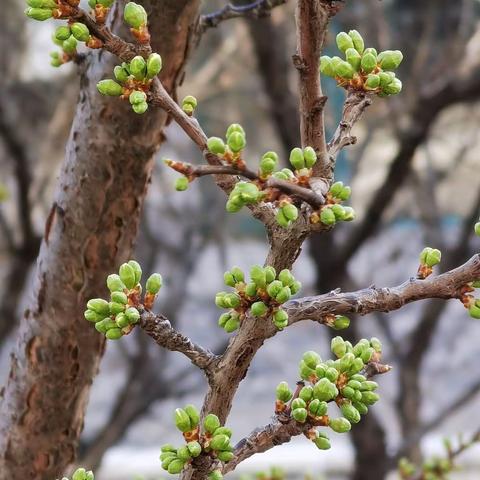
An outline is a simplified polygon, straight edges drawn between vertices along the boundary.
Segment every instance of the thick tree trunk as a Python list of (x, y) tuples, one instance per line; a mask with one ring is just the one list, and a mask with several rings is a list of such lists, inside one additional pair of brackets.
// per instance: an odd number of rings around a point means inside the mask
[[(104, 278), (130, 255), (137, 232), (141, 209), (152, 169), (152, 157), (163, 139), (162, 130), (167, 120), (164, 112), (151, 110), (142, 117), (134, 115), (127, 104), (111, 98), (102, 98), (96, 91), (96, 82), (111, 73), (115, 60), (108, 54), (101, 52), (90, 55), (84, 65), (79, 100), (53, 205), (46, 226), (30, 303), (21, 324), (8, 382), (5, 388), (0, 413), (0, 480), (50, 480), (59, 476), (74, 459), (90, 387), (104, 347), (102, 338), (83, 318), (86, 299), (105, 294)], [(142, 1), (149, 13), (154, 50), (161, 52), (165, 65), (162, 78), (168, 90), (173, 91), (182, 72), (192, 30), (199, 13), (199, 0)], [(120, 4), (113, 13), (114, 23), (121, 25)]]

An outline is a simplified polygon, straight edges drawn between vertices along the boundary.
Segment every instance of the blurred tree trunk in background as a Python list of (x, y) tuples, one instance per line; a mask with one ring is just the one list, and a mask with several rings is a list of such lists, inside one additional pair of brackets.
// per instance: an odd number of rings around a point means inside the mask
[[(104, 291), (104, 278), (129, 256), (136, 237), (141, 209), (152, 167), (152, 158), (163, 138), (162, 130), (167, 120), (166, 114), (157, 108), (143, 117), (133, 117), (128, 105), (99, 97), (95, 82), (111, 73), (114, 63), (112, 57), (104, 53), (92, 53), (82, 65), (81, 91), (56, 194), (47, 222), (37, 267), (33, 297), (21, 323), (18, 343), (13, 357), (9, 379), (5, 388), (0, 416), (0, 479), (25, 478), (36, 480), (47, 480), (60, 476), (68, 465), (74, 461), (89, 391), (103, 348), (103, 341), (94, 329), (84, 329), (83, 312), (87, 299)], [(163, 83), (170, 92), (174, 92), (182, 73), (192, 32), (199, 13), (199, 0), (164, 0), (144, 3), (150, 17), (153, 46), (164, 58)], [(118, 29), (122, 22), (122, 2), (113, 9), (114, 26)]]

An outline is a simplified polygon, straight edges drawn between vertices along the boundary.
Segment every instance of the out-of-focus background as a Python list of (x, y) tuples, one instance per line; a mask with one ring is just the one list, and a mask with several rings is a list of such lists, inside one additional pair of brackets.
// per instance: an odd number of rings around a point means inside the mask
[[(345, 150), (337, 165), (336, 178), (353, 186), (352, 204), (358, 215), (356, 222), (337, 226), (331, 234), (310, 239), (293, 272), (302, 282), (305, 296), (339, 287), (349, 290), (371, 285), (386, 286), (399, 284), (415, 274), (420, 250), (426, 245), (443, 249), (442, 270), (463, 263), (480, 245), (470, 232), (480, 210), (480, 109), (480, 3), (475, 0), (363, 0), (349, 3), (333, 21), (325, 52), (335, 53), (334, 36), (340, 30), (358, 28), (370, 46), (401, 49), (406, 57), (399, 74), (405, 91), (395, 99), (377, 99), (356, 128), (357, 144)], [(349, 435), (332, 435), (332, 450), (322, 453), (304, 438), (254, 457), (240, 466), (238, 473), (251, 474), (276, 464), (296, 478), (308, 473), (319, 479), (380, 479), (405, 455), (414, 460), (440, 452), (443, 436), (467, 435), (480, 427), (479, 323), (469, 318), (460, 302), (431, 301), (412, 305), (397, 312), (354, 319), (346, 335), (352, 338), (376, 335), (385, 343), (385, 361), (395, 367), (392, 373), (380, 379), (381, 400)], [(23, 17), (23, 0), (3, 0), (0, 41), (0, 385), (4, 382), (23, 304), (28, 295), (31, 276), (76, 103), (78, 82), (74, 66), (49, 67), (53, 22), (32, 22)], [(135, 254), (147, 271), (161, 271), (166, 283), (156, 307), (192, 338), (219, 352), (229, 338), (215, 323), (219, 313), (212, 299), (222, 287), (222, 272), (235, 264), (245, 269), (264, 260), (267, 246), (263, 227), (245, 211), (232, 216), (224, 211), (225, 198), (209, 178), (198, 180), (183, 194), (173, 189), (175, 175), (162, 166), (161, 158), (200, 162), (200, 154), (181, 130), (172, 124), (166, 131), (167, 141), (161, 148), (143, 216)], [(198, 119), (208, 134), (222, 136), (230, 122), (241, 122), (248, 136), (247, 160), (255, 164), (263, 152), (274, 148), (285, 162), (290, 149), (299, 144), (296, 75), (290, 58), (295, 51), (294, 0), (274, 10), (271, 17), (258, 20), (233, 20), (207, 32), (191, 58), (179, 96), (194, 94), (199, 102)], [(170, 414), (178, 404), (201, 404), (206, 385), (202, 377), (182, 357), (158, 349), (141, 331), (119, 342), (109, 344), (92, 391), (78, 463), (97, 470), (99, 480), (165, 477), (158, 458), (161, 443), (181, 441)], [(300, 353), (313, 349), (327, 356), (331, 333), (315, 324), (302, 323), (268, 341), (258, 354), (237, 395), (228, 425), (233, 428), (235, 442), (268, 420), (273, 413), (274, 389), (279, 381), (296, 382)], [(340, 118), (344, 93), (326, 78), (328, 132), (332, 133)], [(457, 479), (479, 479), (480, 468), (479, 448), (461, 457)], [(225, 1), (204, 1), (205, 12), (216, 11)]]

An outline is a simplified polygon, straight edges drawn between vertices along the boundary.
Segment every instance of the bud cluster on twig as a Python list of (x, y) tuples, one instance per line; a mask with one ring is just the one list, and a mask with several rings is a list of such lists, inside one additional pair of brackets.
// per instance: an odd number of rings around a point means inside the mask
[(349, 32), (340, 32), (336, 38), (337, 47), (345, 54), (345, 60), (339, 57), (322, 56), (320, 60), (320, 72), (325, 75), (336, 79), (338, 85), (344, 88), (374, 93), (380, 96), (389, 96), (399, 94), (402, 89), (402, 83), (396, 76), (394, 72), (399, 66), (403, 59), (403, 54), (398, 50), (389, 50), (378, 53), (375, 48), (365, 48), (364, 41), (359, 32), (354, 29)]
[[(369, 380), (368, 365), (376, 364), (375, 373), (390, 371), (390, 367), (380, 364), (382, 347), (380, 341), (376, 338), (360, 340), (355, 346), (338, 336), (331, 341), (331, 350), (337, 358), (323, 361), (318, 353), (311, 351), (305, 352), (299, 366), (299, 373), (302, 381), (298, 382), (295, 393), (291, 390), (286, 382), (282, 382), (277, 386), (275, 411), (278, 415), (290, 417), (302, 424), (307, 423), (313, 427), (304, 434), (320, 449), (330, 449), (330, 442), (327, 435), (313, 428), (319, 426), (328, 427), (339, 434), (349, 431), (352, 423), (358, 423), (363, 415), (367, 414), (369, 407), (378, 401), (379, 396), (375, 391), (378, 387), (377, 383)], [(328, 413), (329, 405), (333, 401), (342, 412), (342, 417), (332, 418)]]
[(255, 264), (250, 271), (250, 282), (246, 283), (244, 274), (240, 268), (234, 267), (224, 274), (225, 285), (235, 288), (234, 292), (218, 292), (214, 301), (219, 308), (228, 309), (228, 312), (220, 315), (218, 323), (228, 333), (235, 331), (246, 316), (248, 312), (255, 317), (271, 317), (274, 324), (280, 331), (288, 325), (288, 313), (280, 307), (301, 289), (301, 283), (297, 281), (288, 269), (284, 269), (277, 274), (274, 268), (270, 266), (264, 267)]
[(341, 180), (332, 184), (327, 195), (326, 202), (321, 208), (320, 210), (314, 211), (310, 217), (310, 221), (313, 223), (321, 223), (327, 226), (332, 226), (341, 221), (351, 221), (355, 219), (355, 210), (351, 207), (341, 205), (341, 202), (348, 200), (351, 194), (351, 190), (349, 186), (345, 186)]
[[(85, 468), (77, 468), (72, 475), (71, 480), (94, 480), (94, 475), (92, 471), (88, 471), (87, 472)], [(63, 477), (62, 480), (69, 480), (68, 477)]]
[(424, 279), (431, 275), (433, 271), (434, 266), (440, 263), (441, 259), (441, 250), (429, 247), (425, 247), (422, 251), (419, 256), (419, 267), (417, 273), (417, 278)]
[(114, 75), (116, 80), (110, 79), (106, 79), (102, 80), (97, 83), (97, 89), (101, 94), (109, 96), (117, 96), (123, 99), (128, 99), (134, 112), (138, 114), (143, 114), (148, 109), (147, 94), (151, 87), (152, 79), (162, 70), (162, 59), (158, 53), (151, 53), (146, 60), (140, 55), (134, 57), (129, 63), (124, 62), (114, 68)]
[(84, 313), (85, 319), (95, 324), (95, 329), (111, 340), (116, 340), (131, 332), (140, 319), (139, 306), (150, 309), (162, 285), (162, 276), (156, 272), (147, 279), (145, 286), (146, 291), (142, 300), (142, 287), (140, 283), (142, 270), (138, 262), (131, 260), (120, 266), (118, 274), (112, 274), (107, 277), (106, 283), (110, 293), (110, 301), (100, 298), (91, 299), (87, 303), (87, 309)]
[[(233, 447), (230, 442), (232, 432), (229, 428), (222, 426), (217, 416), (211, 413), (205, 416), (202, 429), (200, 426), (200, 416), (196, 407), (192, 405), (188, 405), (183, 408), (177, 408), (174, 413), (174, 419), (176, 427), (182, 432), (184, 438), (187, 443), (182, 446), (177, 448), (170, 444), (162, 445), (160, 459), (162, 462), (162, 467), (171, 474), (177, 474), (181, 472), (186, 464), (190, 463), (196, 458), (202, 454), (207, 455), (218, 461), (225, 463), (229, 462), (234, 456), (233, 451)], [(215, 469), (209, 476), (209, 480), (219, 480), (222, 476), (219, 470)]]

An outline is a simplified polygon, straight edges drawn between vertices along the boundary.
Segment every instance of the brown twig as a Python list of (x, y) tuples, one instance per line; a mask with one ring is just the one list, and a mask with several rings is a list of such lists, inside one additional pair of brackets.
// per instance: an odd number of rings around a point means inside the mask
[(147, 310), (141, 310), (140, 326), (158, 345), (171, 351), (181, 352), (190, 359), (192, 363), (204, 371), (208, 379), (211, 379), (212, 368), (217, 358), (213, 353), (194, 343), (188, 338), (181, 334), (172, 327), (168, 319), (161, 315), (157, 315)]
[(274, 7), (285, 4), (288, 0), (258, 0), (245, 5), (238, 5), (228, 4), (218, 11), (209, 14), (201, 15), (197, 33), (200, 35), (210, 28), (215, 28), (222, 22), (231, 19), (240, 17), (253, 18), (259, 18), (268, 16)]

